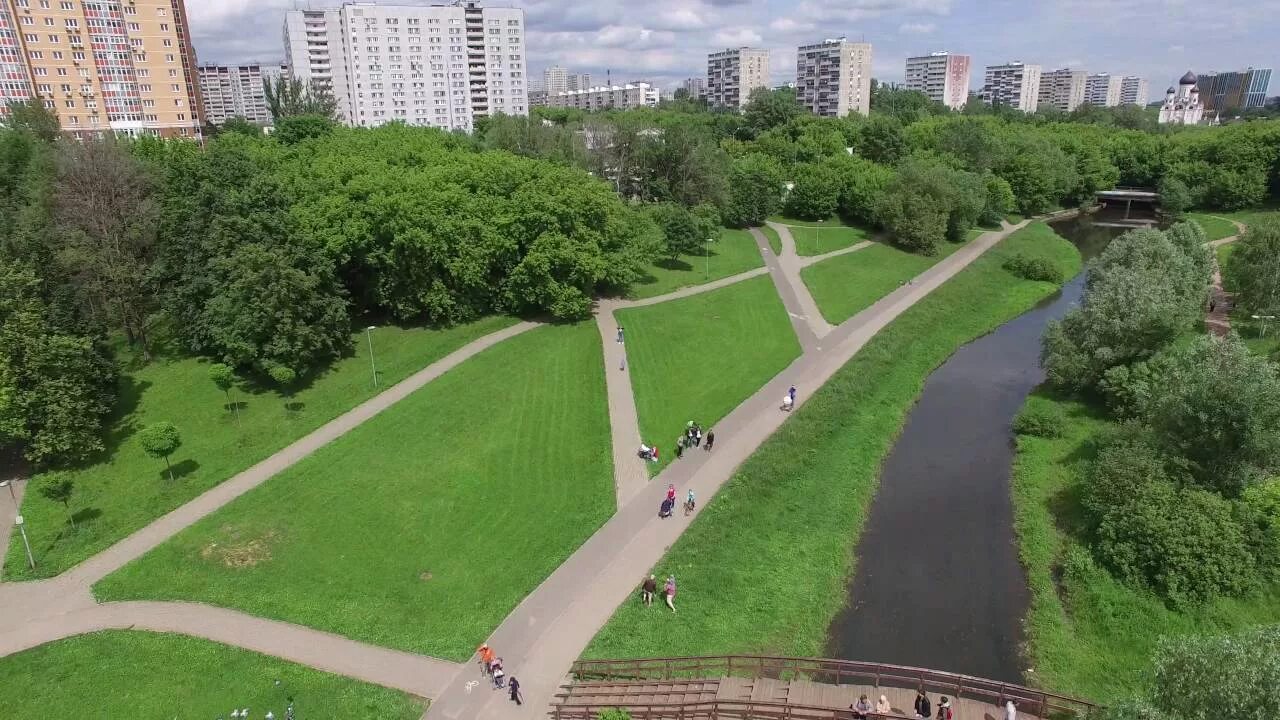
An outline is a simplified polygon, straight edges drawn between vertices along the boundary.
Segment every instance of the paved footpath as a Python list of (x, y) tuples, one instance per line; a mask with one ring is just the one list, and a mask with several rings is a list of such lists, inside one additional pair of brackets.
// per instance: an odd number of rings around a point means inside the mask
[[(487, 640), (505, 660), (509, 673), (520, 678), (526, 703), (520, 709), (507, 700), (505, 693), (467, 685), (479, 675), (465, 668), (433, 704), (425, 717), (429, 720), (541, 718), (570, 667), (619, 605), (633, 595), (640, 580), (661, 558), (691, 522), (680, 513), (665, 521), (656, 517), (661, 490), (638, 493), (534, 591), (521, 602)], [(801, 389), (796, 403), (800, 405), (882, 328), (1026, 222), (983, 235), (833, 330), (823, 341), (826, 350), (807, 352), (717, 424), (717, 444), (714, 453), (692, 453), (657, 476), (654, 488), (664, 488), (669, 484), (694, 489), (705, 507), (740, 464), (790, 416), (779, 409), (780, 400), (791, 383)], [(763, 243), (767, 262), (774, 258)], [(797, 292), (788, 286), (793, 302)]]
[[(767, 239), (758, 228), (751, 228), (750, 232), (756, 240), (778, 294), (788, 314), (794, 331), (801, 346), (802, 352), (806, 354), (820, 349), (819, 342), (820, 336), (810, 321), (812, 299), (803, 283), (795, 284), (791, 282), (789, 274), (783, 266), (783, 257), (789, 253), (784, 240), (783, 256), (776, 255), (772, 250)], [(807, 297), (807, 302), (801, 299), (801, 294)], [(790, 253), (794, 255), (794, 247), (790, 247)], [(816, 313), (816, 305), (812, 310)]]

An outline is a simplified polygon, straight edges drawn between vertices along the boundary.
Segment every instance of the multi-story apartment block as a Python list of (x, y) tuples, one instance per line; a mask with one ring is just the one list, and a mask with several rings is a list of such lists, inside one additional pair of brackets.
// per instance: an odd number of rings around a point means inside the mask
[(604, 86), (582, 90), (567, 91), (548, 96), (548, 104), (552, 107), (564, 107), (585, 110), (620, 109), (624, 110), (641, 107), (656, 107), (660, 100), (660, 92), (658, 88), (644, 82), (615, 86)]
[(1268, 68), (1249, 68), (1242, 71), (1212, 72), (1199, 75), (1200, 96), (1207, 113), (1217, 112), (1219, 113), (1242, 109), (1265, 107), (1272, 71)]
[(1065, 68), (1042, 74), (1038, 94), (1038, 107), (1053, 107), (1064, 112), (1073, 111), (1084, 102), (1087, 83), (1087, 72)]
[(476, 119), (496, 114), (525, 115), (528, 111), (525, 60), (524, 12), (514, 8), (487, 8), (470, 1), (444, 5), (420, 6), (348, 3), (329, 11), (288, 11), (284, 30), (291, 76), (328, 84), (348, 125), (375, 126), (394, 121), (469, 131)]
[(932, 100), (942, 103), (952, 110), (961, 110), (967, 102), (970, 82), (971, 57), (942, 51), (923, 56), (911, 57), (907, 59), (904, 85), (906, 89), (922, 92)]
[(544, 70), (543, 75), (542, 88), (550, 95), (555, 95), (562, 92), (590, 89), (591, 75), (584, 73), (572, 73), (560, 66), (552, 66)]
[(0, 0), (0, 100), (5, 102), (0, 115), (7, 113), (7, 101), (37, 98), (56, 115), (63, 130), (79, 135), (107, 133), (200, 138), (203, 112), (184, 0)]
[(757, 88), (769, 87), (770, 65), (768, 50), (739, 47), (708, 54), (706, 82), (706, 97), (711, 105), (721, 107), (744, 108), (749, 100), (751, 92)]
[(235, 116), (264, 125), (270, 125), (273, 120), (266, 103), (264, 82), (272, 80), (282, 72), (284, 67), (258, 64), (232, 65), (201, 64), (198, 69), (200, 85), (207, 122), (212, 125), (221, 125)]
[(853, 111), (866, 116), (870, 111), (872, 44), (850, 42), (842, 37), (798, 48), (796, 89), (798, 102), (817, 115), (841, 118)]
[(1149, 88), (1148, 81), (1142, 78), (1134, 76), (1127, 76), (1122, 79), (1120, 103), (1124, 105), (1129, 105), (1146, 106), (1149, 101)]
[(986, 67), (982, 92), (982, 100), (988, 104), (1012, 107), (1027, 113), (1035, 112), (1038, 106), (1040, 84), (1042, 72), (1041, 66), (1019, 62), (1011, 62), (1005, 64)]
[(706, 79), (698, 77), (691, 77), (685, 79), (682, 83), (682, 87), (686, 92), (689, 99), (694, 100), (704, 99), (707, 95)]
[(1123, 77), (1115, 76), (1106, 73), (1088, 75), (1086, 82), (1084, 102), (1093, 106), (1102, 107), (1111, 107), (1118, 106), (1121, 102)]

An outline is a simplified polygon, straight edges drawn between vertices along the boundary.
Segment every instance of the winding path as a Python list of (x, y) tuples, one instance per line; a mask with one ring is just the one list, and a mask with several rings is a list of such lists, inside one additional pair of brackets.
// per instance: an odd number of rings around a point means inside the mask
[[(1229, 334), (1231, 329), (1230, 308), (1235, 300), (1233, 294), (1226, 292), (1223, 286), (1222, 273), (1215, 254), (1214, 258), (1214, 268), (1210, 293), (1211, 302), (1205, 318), (1206, 330), (1218, 336), (1225, 336)], [(1238, 234), (1206, 243), (1213, 250), (1220, 246), (1232, 243), (1238, 240), (1247, 228), (1244, 223), (1219, 216), (1212, 216), (1230, 222), (1236, 227)]]

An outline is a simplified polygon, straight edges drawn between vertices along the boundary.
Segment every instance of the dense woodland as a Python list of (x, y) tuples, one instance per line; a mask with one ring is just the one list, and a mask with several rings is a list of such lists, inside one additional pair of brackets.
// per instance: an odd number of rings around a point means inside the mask
[(273, 93), (274, 135), (243, 122), (231, 123), (202, 147), (181, 141), (63, 138), (54, 120), (35, 105), (16, 106), (0, 138), (0, 446), (20, 447), (31, 461), (48, 466), (84, 461), (102, 448), (102, 422), (114, 405), (120, 346), (143, 361), (159, 350), (202, 355), (245, 376), (286, 388), (349, 350), (353, 317), (442, 325), (503, 313), (574, 319), (588, 315), (594, 295), (625, 291), (656, 258), (695, 252), (718, 225), (752, 226), (777, 213), (813, 220), (840, 214), (848, 221), (880, 229), (906, 248), (929, 254), (977, 224), (1089, 202), (1094, 191), (1119, 184), (1160, 186), (1172, 209), (1248, 207), (1277, 198), (1280, 122), (1260, 121), (1219, 128), (1160, 129), (1138, 108), (1026, 117), (999, 110), (953, 113), (915, 93), (877, 88), (870, 118), (819, 119), (802, 112), (788, 91), (758, 91), (744, 113), (720, 113), (683, 101), (659, 109), (591, 114), (546, 109), (529, 118), (499, 117), (483, 122), (472, 137), (394, 124), (373, 130), (338, 127), (304, 88), (281, 88)]

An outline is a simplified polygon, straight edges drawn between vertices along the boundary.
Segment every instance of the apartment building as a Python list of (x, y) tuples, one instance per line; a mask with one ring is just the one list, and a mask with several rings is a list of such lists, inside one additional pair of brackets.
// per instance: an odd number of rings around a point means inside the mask
[(1123, 105), (1129, 105), (1146, 106), (1149, 101), (1149, 88), (1148, 81), (1142, 78), (1134, 76), (1126, 76), (1122, 78), (1120, 103)]
[(586, 110), (619, 109), (623, 110), (641, 107), (657, 107), (660, 101), (660, 90), (648, 83), (641, 82), (615, 86), (604, 86), (580, 90), (567, 91), (549, 95), (548, 104), (552, 107), (562, 107)]
[(1038, 107), (1042, 70), (1040, 65), (1011, 62), (1006, 64), (987, 66), (985, 70), (982, 98), (988, 104), (1012, 107), (1027, 113), (1034, 113)]
[(923, 56), (911, 57), (907, 59), (904, 85), (905, 89), (922, 92), (932, 100), (942, 103), (952, 110), (961, 110), (968, 101), (971, 57), (942, 51)]
[(1243, 109), (1264, 107), (1272, 71), (1268, 68), (1249, 68), (1241, 71), (1211, 72), (1198, 75), (1201, 99), (1207, 112), (1225, 112)]
[(1064, 112), (1073, 111), (1084, 102), (1087, 83), (1087, 72), (1065, 68), (1042, 74), (1038, 92), (1038, 107), (1052, 107)]
[(200, 137), (203, 115), (192, 45), (183, 0), (0, 0), (0, 101), (5, 101), (0, 115), (7, 113), (7, 101), (37, 98), (57, 117), (63, 130), (80, 136), (113, 132), (129, 136)]
[(870, 109), (872, 44), (862, 42), (854, 43), (843, 37), (797, 48), (796, 100), (818, 116), (841, 117), (853, 112), (867, 116)]
[(470, 132), (476, 119), (496, 114), (527, 115), (528, 109), (524, 14), (520, 9), (483, 7), (475, 2), (459, 2), (447, 5), (412, 6), (349, 2), (334, 10), (316, 11), (293, 10), (286, 13), (285, 36), (290, 74), (329, 85), (347, 124), (355, 126), (375, 126), (395, 121)]
[(686, 92), (689, 99), (694, 100), (699, 100), (707, 97), (707, 87), (705, 78), (697, 77), (691, 77), (685, 79), (682, 83), (682, 87)]
[(712, 106), (739, 108), (745, 107), (754, 89), (769, 87), (770, 65), (768, 50), (740, 47), (712, 53), (707, 56), (706, 97)]
[(591, 75), (586, 73), (573, 73), (560, 66), (552, 66), (543, 71), (543, 88), (550, 96), (563, 92), (586, 90), (591, 87)]
[(258, 124), (271, 125), (273, 119), (267, 106), (264, 88), (264, 82), (273, 80), (283, 72), (283, 65), (265, 65), (256, 63), (244, 65), (201, 64), (197, 69), (207, 124), (219, 126), (235, 116)]
[(1111, 107), (1118, 106), (1121, 102), (1123, 77), (1119, 76), (1114, 76), (1107, 73), (1090, 74), (1086, 79), (1084, 103), (1098, 107)]

